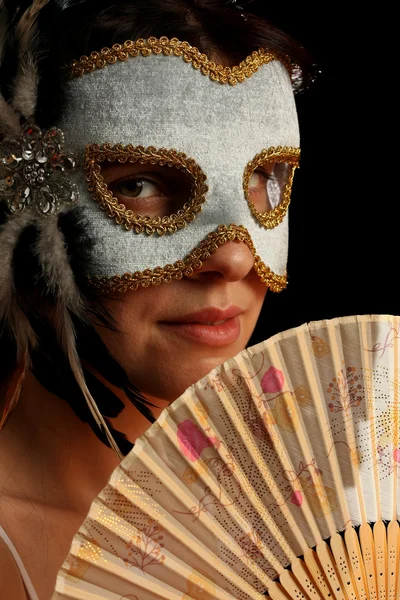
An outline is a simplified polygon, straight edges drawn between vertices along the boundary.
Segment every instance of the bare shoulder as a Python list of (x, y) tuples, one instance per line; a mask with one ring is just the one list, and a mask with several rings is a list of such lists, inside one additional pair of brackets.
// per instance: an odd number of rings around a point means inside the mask
[(24, 585), (17, 565), (9, 549), (2, 538), (0, 538), (0, 598), (7, 600), (26, 600), (27, 597)]

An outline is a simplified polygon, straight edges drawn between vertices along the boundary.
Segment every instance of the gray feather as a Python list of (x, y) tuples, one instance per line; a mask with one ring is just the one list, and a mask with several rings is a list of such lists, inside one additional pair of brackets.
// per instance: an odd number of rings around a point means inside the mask
[(20, 19), (16, 28), (16, 38), (19, 44), (19, 64), (17, 74), (14, 81), (13, 86), (12, 106), (23, 115), (26, 119), (35, 114), (37, 102), (38, 80), (37, 57), (36, 53), (38, 41), (37, 28), (37, 23), (40, 12), (49, 0), (35, 0), (32, 4), (23, 14)]
[(49, 1), (50, 0), (34, 0), (31, 5), (23, 14), (20, 19), (16, 28), (16, 36), (20, 46), (20, 56), (22, 56), (32, 48), (34, 38), (35, 38), (37, 30), (37, 22), (40, 12)]
[(69, 262), (62, 232), (59, 230), (57, 217), (51, 217), (36, 220), (39, 228), (39, 235), (35, 250), (47, 284), (51, 292), (59, 296), (67, 307), (75, 314), (81, 317), (84, 315), (84, 307), (81, 296), (75, 281), (74, 275)]
[(21, 59), (17, 74), (13, 83), (13, 94), (12, 105), (14, 109), (20, 113), (27, 119), (36, 112), (39, 79), (36, 59), (31, 52), (27, 52)]
[(17, 137), (20, 133), (20, 124), (19, 117), (13, 109), (5, 100), (0, 93), (0, 137), (3, 136)]

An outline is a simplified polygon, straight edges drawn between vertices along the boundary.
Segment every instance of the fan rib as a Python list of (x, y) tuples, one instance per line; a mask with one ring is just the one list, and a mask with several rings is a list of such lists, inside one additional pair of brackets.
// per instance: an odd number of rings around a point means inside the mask
[(388, 600), (396, 600), (396, 594), (397, 574), (399, 567), (399, 526), (397, 521), (391, 521), (388, 526), (388, 564), (387, 568), (388, 578)]
[(365, 570), (359, 539), (354, 528), (347, 528), (345, 532), (345, 541), (351, 564), (354, 579), (360, 600), (369, 600), (367, 580)]

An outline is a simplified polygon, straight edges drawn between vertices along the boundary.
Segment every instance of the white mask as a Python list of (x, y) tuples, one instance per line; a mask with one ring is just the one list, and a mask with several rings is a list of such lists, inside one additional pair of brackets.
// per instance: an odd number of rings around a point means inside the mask
[[(254, 268), (267, 286), (276, 291), (285, 288), (288, 241), (287, 213), (293, 175), (299, 156), (299, 130), (290, 76), (283, 63), (268, 52), (253, 53), (235, 74), (248, 70), (247, 76), (235, 85), (214, 80), (223, 76), (209, 74), (210, 62), (188, 45), (161, 38), (162, 45), (186, 50), (186, 62), (179, 56), (150, 53), (146, 57), (137, 52), (137, 43), (129, 43), (133, 56), (71, 79), (66, 85), (65, 109), (59, 127), (65, 132), (67, 147), (77, 155), (82, 167), (76, 175), (83, 209), (89, 224), (89, 233), (96, 240), (94, 268), (89, 275), (96, 288), (111, 292), (166, 282), (192, 272), (220, 245), (235, 237), (247, 243), (255, 257)], [(109, 182), (109, 190), (99, 175), (112, 156), (115, 161), (113, 178), (126, 180), (131, 168), (145, 179), (151, 175), (150, 157), (158, 163), (163, 159), (178, 167), (158, 165), (156, 177), (173, 174), (172, 182), (155, 198), (154, 183), (132, 184)], [(194, 189), (177, 193), (177, 183), (189, 180), (194, 184)], [(154, 220), (151, 215), (170, 216), (180, 209), (184, 212), (175, 218)], [(121, 193), (132, 197), (126, 199), (127, 213), (121, 199)], [(196, 59), (203, 64), (203, 70), (193, 68)], [(153, 48), (160, 47), (160, 40), (149, 40)], [(76, 62), (77, 75), (84, 64), (82, 60)], [(129, 162), (122, 167), (118, 164), (122, 157)], [(235, 70), (227, 69), (224, 73), (234, 77)], [(147, 219), (138, 219), (136, 215), (150, 215)], [(252, 211), (248, 198), (257, 210)], [(137, 163), (141, 156), (144, 166)]]

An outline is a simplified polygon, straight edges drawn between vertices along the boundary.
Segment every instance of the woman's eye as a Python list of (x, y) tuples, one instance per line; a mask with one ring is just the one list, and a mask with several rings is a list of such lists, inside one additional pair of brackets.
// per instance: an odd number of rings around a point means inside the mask
[(142, 179), (131, 179), (122, 181), (116, 185), (111, 186), (113, 191), (116, 196), (121, 195), (125, 197), (132, 198), (145, 198), (155, 196), (161, 196), (163, 195), (155, 183), (148, 180)]
[(252, 203), (258, 212), (263, 213), (271, 211), (279, 205), (282, 200), (282, 182), (285, 186), (285, 183), (280, 181), (279, 176), (280, 170), (276, 164), (267, 164), (264, 168), (254, 171), (249, 180), (248, 189), (249, 198)]
[(191, 200), (193, 188), (193, 179), (181, 169), (167, 166), (126, 164), (118, 165), (105, 163), (102, 167), (102, 173), (103, 179), (114, 199), (128, 210), (138, 215), (153, 217), (160, 217), (169, 216), (177, 213)]
[(263, 173), (259, 172), (254, 172), (250, 178), (249, 183), (249, 189), (253, 189), (263, 185), (266, 185), (267, 180), (267, 176)]

